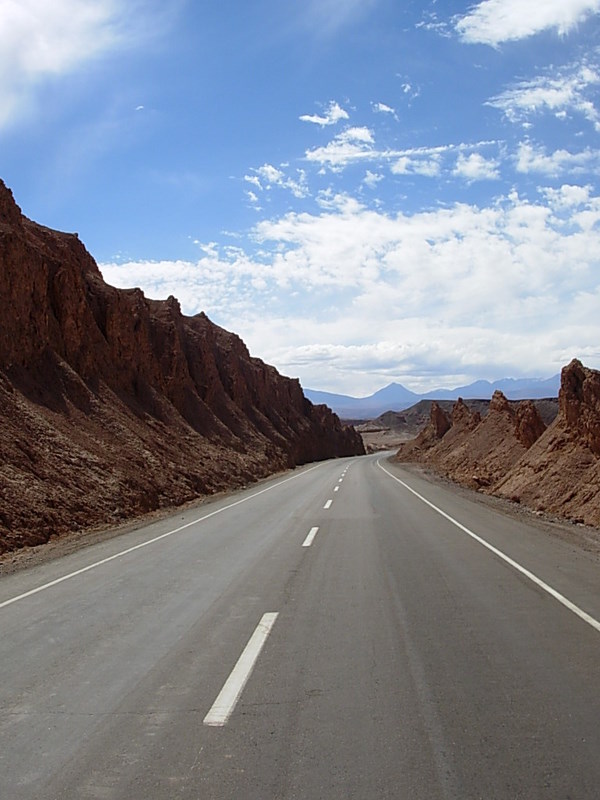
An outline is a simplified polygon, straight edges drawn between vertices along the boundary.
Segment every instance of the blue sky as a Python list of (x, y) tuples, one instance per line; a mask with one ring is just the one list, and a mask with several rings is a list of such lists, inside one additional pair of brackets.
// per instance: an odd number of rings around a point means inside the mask
[(141, 286), (150, 298), (177, 297), (187, 315), (204, 310), (215, 322), (239, 334), (253, 353), (310, 388), (364, 395), (396, 380), (416, 391), (464, 384), (476, 379), (552, 375), (573, 357), (600, 369), (600, 0), (487, 0), (483, 2), (387, 0), (206, 0), (18, 0), (0, 0), (0, 174), (27, 216), (50, 227), (78, 232), (111, 285)]

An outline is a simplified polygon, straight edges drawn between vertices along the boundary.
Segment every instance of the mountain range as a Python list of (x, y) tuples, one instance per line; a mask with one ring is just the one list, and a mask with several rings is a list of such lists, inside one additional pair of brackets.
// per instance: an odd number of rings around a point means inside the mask
[(350, 396), (309, 389), (304, 390), (305, 395), (315, 404), (326, 404), (339, 416), (344, 419), (372, 419), (388, 411), (401, 411), (424, 399), (446, 400), (467, 399), (490, 399), (496, 390), (500, 390), (507, 399), (515, 400), (557, 397), (560, 384), (560, 374), (547, 379), (529, 378), (518, 379), (506, 378), (491, 382), (484, 380), (479, 380), (468, 385), (449, 389), (442, 388), (421, 394), (413, 392), (399, 383), (391, 383), (371, 395), (359, 398)]

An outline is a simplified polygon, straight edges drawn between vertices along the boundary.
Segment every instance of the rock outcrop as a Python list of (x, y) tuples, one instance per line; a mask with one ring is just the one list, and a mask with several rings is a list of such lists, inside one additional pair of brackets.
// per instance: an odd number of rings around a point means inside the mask
[(600, 372), (585, 367), (576, 359), (562, 369), (559, 397), (559, 412), (554, 422), (536, 441), (496, 487), (497, 494), (522, 503), (528, 507), (600, 527)]
[(240, 338), (213, 324), (205, 315), (184, 316), (176, 299), (150, 301), (139, 289), (121, 290), (106, 285), (96, 264), (76, 234), (59, 233), (25, 219), (6, 186), (0, 181), (0, 295), (4, 309), (0, 329), (0, 551), (44, 541), (67, 530), (107, 524), (160, 507), (179, 504), (197, 496), (240, 485), (308, 461), (363, 453), (362, 441), (354, 429), (344, 426), (326, 406), (315, 406), (304, 397), (299, 381), (281, 376), (274, 368), (251, 356)]
[[(454, 405), (450, 424), (446, 432), (431, 446), (426, 449), (420, 460), (435, 467), (449, 477), (474, 487), (491, 486), (522, 456), (526, 449), (522, 439), (525, 434), (521, 432), (521, 420), (527, 416), (520, 404), (510, 403), (500, 391), (496, 391), (491, 399), (487, 415), (482, 418), (479, 413), (472, 412), (460, 398)], [(533, 406), (536, 425), (545, 428), (543, 423)], [(401, 448), (397, 456), (405, 460), (408, 453)]]
[(423, 431), (421, 442), (429, 446), (416, 447), (420, 437), (402, 446), (397, 453), (397, 460), (423, 462), (451, 479), (491, 494), (504, 497), (535, 510), (600, 527), (600, 372), (585, 367), (576, 359), (562, 369), (558, 414), (547, 427), (543, 420), (534, 401), (522, 401), (516, 405), (511, 403), (499, 392), (494, 393), (487, 416), (480, 420), (468, 419), (468, 414), (456, 404), (450, 429), (437, 441)]
[(449, 417), (435, 400), (431, 404), (429, 420), (415, 438), (402, 444), (398, 452), (402, 454), (404, 460), (417, 460), (426, 458), (426, 454), (434, 447), (438, 444), (443, 437), (452, 427), (452, 423)]

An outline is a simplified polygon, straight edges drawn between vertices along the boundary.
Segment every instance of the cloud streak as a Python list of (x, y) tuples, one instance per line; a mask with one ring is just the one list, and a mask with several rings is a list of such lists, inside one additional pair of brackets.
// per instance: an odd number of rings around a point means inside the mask
[(337, 124), (340, 120), (349, 119), (348, 113), (335, 101), (331, 101), (323, 115), (302, 115), (298, 118), (302, 121), (318, 125), (324, 127)]
[(305, 156), (307, 161), (327, 166), (333, 170), (341, 169), (358, 160), (372, 159), (374, 155), (374, 139), (372, 131), (366, 127), (351, 127), (337, 135), (328, 145), (307, 151)]
[(465, 178), (469, 181), (496, 178), (498, 163), (495, 159), (486, 159), (478, 150), (497, 146), (497, 142), (478, 142), (471, 144), (464, 143), (404, 149), (384, 148), (377, 147), (374, 130), (365, 126), (355, 126), (347, 128), (338, 134), (326, 145), (307, 150), (305, 154), (305, 161), (336, 173), (358, 163), (381, 165), (387, 164), (391, 173), (398, 176), (405, 175), (419, 175), (429, 177), (438, 177), (445, 170), (456, 177)]
[(574, 64), (555, 69), (550, 73), (519, 83), (488, 101), (487, 105), (501, 110), (509, 121), (516, 123), (522, 123), (542, 114), (551, 114), (561, 120), (573, 115), (582, 116), (594, 125), (596, 131), (600, 130), (600, 114), (593, 103), (600, 80), (600, 70), (594, 62), (586, 61), (579, 64)]
[(565, 35), (591, 15), (600, 12), (600, 0), (546, 0), (540, 3), (532, 2), (525, 4), (520, 0), (485, 0), (478, 4), (465, 15), (457, 19), (455, 29), (464, 42), (473, 44), (478, 43), (485, 44), (495, 47), (505, 42), (521, 40), (547, 30), (554, 30), (561, 35)]
[[(118, 0), (53, 0), (52, 4), (44, 0), (28, 0), (19, 3), (13, 2), (3, 3), (0, 21), (0, 129), (8, 126), (19, 119), (33, 107), (36, 93), (45, 81), (80, 71), (85, 65), (118, 49), (126, 48), (148, 35), (152, 21), (158, 14), (152, 3), (141, 0), (126, 5)], [(160, 12), (161, 18), (164, 24), (164, 12)]]

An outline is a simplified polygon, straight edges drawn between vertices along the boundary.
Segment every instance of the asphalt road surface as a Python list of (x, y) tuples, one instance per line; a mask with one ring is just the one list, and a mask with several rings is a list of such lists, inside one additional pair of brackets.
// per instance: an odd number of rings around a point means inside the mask
[(600, 566), (597, 556), (565, 538), (394, 465), (378, 456), (337, 460), (309, 466), (48, 563), (0, 578), (0, 799), (5, 800), (226, 800), (350, 800), (476, 800), (598, 800), (600, 787)]

